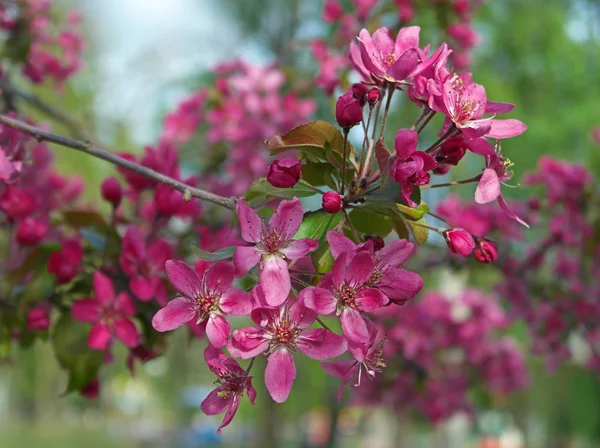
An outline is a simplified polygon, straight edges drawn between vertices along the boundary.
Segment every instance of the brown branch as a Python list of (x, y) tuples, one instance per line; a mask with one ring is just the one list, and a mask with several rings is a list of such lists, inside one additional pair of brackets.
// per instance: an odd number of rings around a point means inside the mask
[(33, 126), (19, 120), (14, 119), (4, 115), (0, 115), (0, 124), (10, 127), (33, 137), (40, 142), (44, 141), (80, 151), (101, 159), (131, 171), (156, 182), (164, 184), (184, 194), (184, 197), (195, 197), (199, 199), (213, 203), (231, 210), (235, 210), (236, 198), (232, 197), (224, 197), (199, 189), (190, 186), (180, 181), (162, 174), (151, 169), (125, 159), (117, 155), (90, 143), (55, 134)]

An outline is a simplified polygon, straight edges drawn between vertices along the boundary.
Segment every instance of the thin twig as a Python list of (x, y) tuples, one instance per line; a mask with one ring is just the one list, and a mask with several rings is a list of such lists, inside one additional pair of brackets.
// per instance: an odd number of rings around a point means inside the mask
[(14, 119), (4, 115), (0, 115), (0, 123), (29, 135), (40, 141), (45, 141), (83, 152), (111, 163), (131, 171), (156, 182), (164, 184), (184, 194), (184, 196), (190, 196), (213, 203), (231, 210), (235, 210), (236, 198), (232, 197), (223, 197), (188, 185), (180, 181), (128, 160), (88, 142), (81, 141), (55, 134), (33, 126), (19, 120)]
[(479, 181), (481, 178), (481, 174), (474, 177), (467, 179), (437, 184), (428, 184), (420, 186), (421, 189), (427, 189), (447, 187), (453, 186), (455, 185), (471, 183)]
[(357, 243), (361, 242), (360, 241), (360, 238), (352, 223), (346, 210), (344, 209), (342, 209), (345, 217), (345, 221), (347, 222), (349, 227), (353, 234)]

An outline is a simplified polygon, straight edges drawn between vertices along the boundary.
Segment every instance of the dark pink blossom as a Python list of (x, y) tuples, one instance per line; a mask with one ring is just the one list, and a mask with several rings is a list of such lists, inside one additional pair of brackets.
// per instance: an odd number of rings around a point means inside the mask
[(99, 271), (95, 271), (93, 279), (94, 297), (77, 300), (73, 303), (71, 311), (74, 318), (79, 321), (93, 323), (87, 343), (90, 348), (97, 350), (106, 350), (109, 346), (114, 336), (130, 348), (135, 348), (139, 343), (139, 335), (135, 325), (131, 319), (136, 313), (135, 307), (126, 292), (121, 292), (116, 296), (112, 282), (107, 276)]
[(231, 331), (229, 323), (223, 314), (242, 316), (250, 314), (252, 307), (251, 297), (248, 293), (233, 288), (232, 284), (235, 277), (235, 268), (231, 265), (224, 262), (216, 263), (201, 276), (193, 269), (183, 262), (175, 260), (168, 260), (165, 266), (169, 280), (181, 296), (172, 300), (153, 316), (152, 324), (155, 330), (162, 332), (173, 330), (193, 320), (203, 328), (211, 344), (218, 348), (225, 345)]
[(101, 192), (102, 196), (107, 202), (111, 203), (114, 208), (118, 207), (122, 199), (123, 194), (121, 186), (117, 179), (113, 177), (108, 177), (102, 182), (101, 187)]
[(47, 263), (47, 271), (55, 276), (56, 280), (59, 284), (69, 283), (78, 273), (79, 267), (84, 255), (82, 246), (78, 239), (71, 239), (63, 242), (60, 250), (51, 254)]
[(476, 246), (474, 250), (474, 257), (479, 261), (483, 263), (492, 263), (496, 261), (498, 257), (497, 249), (495, 243), (485, 238), (476, 238)]
[(298, 160), (291, 158), (285, 158), (280, 160), (276, 160), (270, 164), (266, 180), (272, 185), (279, 188), (291, 188), (301, 179), (301, 164)]
[(342, 206), (342, 196), (338, 193), (334, 191), (327, 191), (322, 197), (322, 207), (325, 212), (332, 214), (336, 214), (341, 210)]
[(222, 428), (230, 424), (236, 413), (240, 403), (241, 398), (245, 391), (251, 404), (254, 404), (256, 396), (256, 391), (252, 385), (252, 379), (239, 365), (235, 360), (227, 357), (221, 350), (209, 345), (208, 345), (204, 352), (204, 359), (211, 370), (217, 377), (217, 381), (218, 387), (209, 393), (209, 395), (202, 401), (200, 408), (203, 413), (207, 415), (217, 415), (225, 412), (225, 415), (217, 431), (220, 435)]
[(475, 247), (475, 243), (473, 238), (470, 233), (462, 229), (454, 228), (455, 229), (450, 229), (443, 232), (443, 235), (446, 240), (449, 249), (453, 252), (459, 255), (464, 256), (469, 256), (473, 251)]
[(318, 248), (318, 241), (306, 238), (296, 240), (292, 239), (300, 227), (303, 217), (302, 206), (298, 198), (288, 201), (282, 201), (269, 221), (268, 230), (262, 220), (249, 206), (244, 200), (240, 199), (237, 204), (237, 214), (239, 219), (242, 239), (254, 246), (237, 246), (234, 256), (234, 262), (239, 276), (243, 276), (260, 261), (261, 268), (260, 277), (260, 284), (269, 306), (277, 307), (283, 303), (288, 297), (291, 287), (290, 277), (286, 260), (297, 260)]
[(122, 250), (119, 259), (121, 268), (126, 275), (130, 277), (129, 282), (129, 288), (136, 298), (143, 301), (148, 301), (164, 293), (164, 287), (161, 275), (164, 270), (165, 263), (172, 255), (172, 250), (170, 245), (163, 239), (157, 239), (147, 246), (144, 236), (137, 226), (131, 225), (127, 229), (122, 241)]
[(434, 158), (426, 152), (417, 150), (418, 139), (418, 135), (415, 131), (407, 129), (400, 129), (396, 135), (394, 148), (395, 147), (396, 155), (390, 167), (390, 174), (394, 181), (400, 183), (402, 199), (410, 206), (414, 207), (418, 206), (410, 197), (415, 187), (429, 183), (430, 177), (428, 171), (435, 169), (437, 164)]
[(308, 308), (319, 314), (327, 315), (334, 314), (340, 316), (343, 333), (349, 342), (360, 344), (368, 341), (369, 337), (366, 321), (360, 313), (374, 311), (389, 304), (390, 300), (384, 293), (368, 284), (373, 274), (375, 265), (372, 255), (366, 251), (360, 251), (356, 253), (344, 252), (335, 260), (332, 272), (328, 274), (319, 282), (318, 287), (308, 287), (301, 291), (300, 296)]
[(17, 225), (16, 238), (19, 244), (27, 246), (35, 245), (41, 241), (47, 233), (49, 229), (48, 224), (44, 221), (31, 217), (27, 217)]
[(343, 95), (339, 97), (336, 103), (335, 114), (336, 120), (339, 126), (346, 130), (347, 130), (360, 123), (363, 119), (362, 107), (360, 101), (355, 98), (352, 88)]
[(257, 326), (235, 330), (232, 338), (228, 345), (228, 349), (232, 356), (244, 359), (253, 358), (264, 352), (268, 357), (265, 373), (265, 384), (272, 398), (279, 403), (285, 402), (289, 396), (296, 374), (296, 369), (292, 353), (297, 349), (305, 355), (315, 360), (324, 360), (338, 356), (345, 352), (347, 347), (346, 340), (342, 337), (322, 328), (314, 329), (307, 328), (315, 322), (317, 314), (306, 308), (300, 299), (296, 302), (289, 301), (285, 303), (278, 309), (259, 308), (254, 310), (251, 315)]
[(49, 318), (50, 304), (47, 302), (42, 302), (42, 304), (38, 305), (27, 312), (27, 327), (29, 331), (43, 331), (47, 330), (50, 326), (50, 316)]

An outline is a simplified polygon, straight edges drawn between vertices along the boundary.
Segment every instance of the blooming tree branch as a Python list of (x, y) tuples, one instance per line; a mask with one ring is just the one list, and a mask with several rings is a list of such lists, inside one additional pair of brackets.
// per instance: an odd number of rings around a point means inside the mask
[(131, 171), (159, 183), (164, 184), (184, 194), (184, 198), (188, 198), (194, 197), (226, 208), (230, 210), (235, 210), (236, 199), (232, 197), (229, 198), (217, 195), (207, 191), (192, 187), (170, 177), (157, 172), (151, 169), (130, 161), (90, 143), (59, 135), (28, 124), (22, 121), (4, 115), (0, 115), (0, 123), (14, 129), (31, 136), (40, 142), (45, 141), (69, 148), (77, 150), (101, 159)]

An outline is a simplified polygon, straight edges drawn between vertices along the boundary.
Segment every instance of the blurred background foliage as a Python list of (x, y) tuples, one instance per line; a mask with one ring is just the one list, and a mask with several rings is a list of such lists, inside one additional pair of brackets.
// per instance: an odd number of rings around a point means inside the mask
[[(34, 94), (68, 112), (103, 145), (116, 150), (138, 152), (157, 138), (163, 115), (181, 98), (207, 82), (207, 70), (219, 61), (240, 57), (259, 63), (269, 63), (280, 57), (291, 76), (314, 75), (317, 69), (304, 42), (315, 37), (326, 37), (327, 29), (320, 20), (321, 2), (266, 0), (177, 0), (55, 0), (58, 8), (82, 10), (88, 43), (85, 68), (60, 90), (39, 86)], [(491, 0), (484, 3), (473, 22), (483, 41), (476, 50), (472, 69), (475, 81), (484, 85), (490, 99), (516, 103), (513, 115), (528, 124), (529, 132), (505, 143), (504, 151), (515, 164), (516, 182), (524, 172), (535, 168), (537, 159), (545, 154), (586, 164), (596, 175), (600, 174), (600, 156), (591, 139), (590, 128), (600, 124), (600, 5), (595, 0)], [(212, 439), (217, 420), (198, 415), (198, 403), (211, 386), (212, 377), (202, 364), (202, 343), (187, 340), (184, 332), (174, 335), (165, 357), (138, 367), (133, 380), (124, 368), (125, 351), (116, 353), (101, 399), (91, 403), (79, 397), (60, 398), (67, 381), (45, 344), (37, 343), (32, 349), (16, 353), (12, 363), (0, 367), (0, 448), (38, 446), (42, 443), (47, 448), (85, 445), (90, 448), (138, 446), (171, 446), (169, 440), (179, 440), (182, 447), (198, 433), (207, 445)], [(548, 374), (538, 360), (531, 358), (532, 387), (506, 400), (491, 401), (486, 408), (510, 412), (516, 422), (538, 436), (538, 446), (554, 446), (545, 441), (587, 440), (594, 447), (600, 439), (600, 384), (595, 376), (573, 365)], [(244, 401), (237, 419), (238, 430), (221, 439), (232, 446), (251, 445), (250, 425), (259, 425), (272, 443), (298, 433), (310, 418), (318, 419), (332, 404), (329, 399), (337, 385), (313, 361), (298, 358), (300, 376), (285, 406), (263, 400), (254, 408)], [(58, 166), (64, 172), (82, 174), (87, 182), (86, 199), (96, 202), (99, 183), (113, 168), (91, 158), (57, 148)], [(439, 438), (418, 422), (395, 422), (398, 432), (410, 427), (413, 434), (429, 434), (421, 446), (451, 446), (445, 437)], [(439, 43), (438, 15), (428, 12), (421, 14), (422, 42)], [(387, 131), (413, 123), (415, 110), (398, 100)], [(333, 103), (324, 95), (318, 95), (320, 118), (330, 119)], [(366, 413), (344, 415), (350, 428), (360, 424)], [(528, 195), (524, 188), (509, 191), (514, 198)], [(356, 441), (349, 431), (344, 443), (351, 447)], [(31, 115), (43, 122), (47, 118), (30, 108)], [(71, 129), (56, 126), (56, 131), (71, 135)], [(261, 393), (262, 378), (254, 380)], [(463, 194), (473, 194), (466, 185)], [(523, 334), (516, 325), (514, 334)]]

